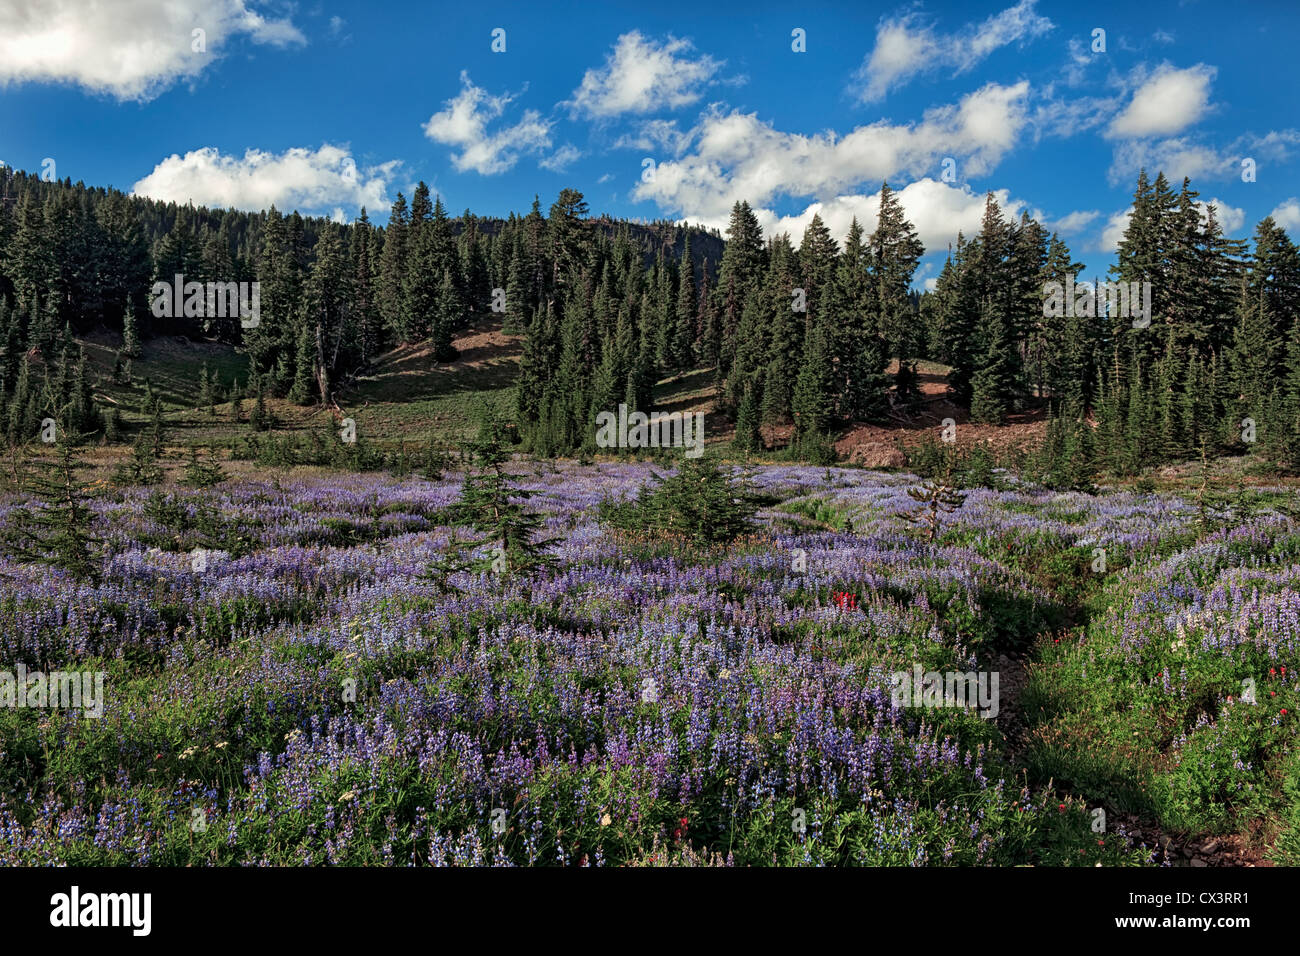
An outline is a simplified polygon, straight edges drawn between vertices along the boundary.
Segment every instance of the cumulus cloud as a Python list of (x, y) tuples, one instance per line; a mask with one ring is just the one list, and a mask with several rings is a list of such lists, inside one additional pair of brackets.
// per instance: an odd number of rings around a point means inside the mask
[(1165, 63), (1139, 86), (1128, 105), (1111, 123), (1105, 135), (1115, 138), (1139, 138), (1153, 136), (1171, 136), (1198, 120), (1208, 111), (1210, 85), (1218, 71), (1202, 63), (1182, 70)]
[(1245, 222), (1245, 211), (1241, 208), (1234, 207), (1217, 198), (1213, 198), (1207, 202), (1201, 201), (1195, 202), (1201, 213), (1202, 223), (1206, 220), (1208, 213), (1208, 206), (1213, 205), (1215, 209), (1216, 218), (1223, 232), (1229, 236), (1241, 230)]
[(452, 161), (457, 171), (471, 170), (483, 175), (492, 175), (504, 172), (513, 167), (523, 153), (541, 153), (551, 146), (550, 132), (553, 124), (534, 110), (525, 110), (519, 122), (489, 131), (489, 124), (500, 118), (514, 97), (508, 94), (493, 96), (471, 82), (467, 72), (461, 71), (462, 90), (457, 96), (445, 102), (445, 109), (434, 114), (423, 127), (426, 137), (435, 142), (460, 148), (460, 153), (452, 153)]
[(1289, 231), (1300, 229), (1300, 199), (1292, 197), (1283, 202), (1273, 209), (1270, 215), (1280, 227)]
[(133, 186), (133, 194), (171, 202), (255, 211), (267, 210), (272, 204), (283, 210), (333, 210), (340, 216), (344, 208), (385, 209), (389, 204), (385, 190), (399, 163), (395, 161), (361, 170), (346, 148), (326, 144), (316, 150), (293, 148), (277, 154), (249, 148), (242, 158), (222, 155), (216, 148), (204, 148), (166, 158)]
[(684, 132), (679, 129), (675, 120), (656, 119), (642, 122), (635, 131), (622, 134), (613, 144), (613, 148), (628, 148), (646, 151), (664, 151), (675, 156), (681, 154), (688, 145), (693, 135), (691, 131)]
[(1257, 164), (1286, 162), (1294, 155), (1295, 147), (1300, 144), (1300, 131), (1293, 129), (1271, 131), (1264, 135), (1244, 134), (1222, 149), (1187, 137), (1176, 137), (1165, 139), (1125, 141), (1117, 145), (1109, 174), (1110, 182), (1115, 183), (1134, 178), (1140, 169), (1164, 171), (1168, 179), (1176, 182), (1185, 177), (1199, 180), (1210, 179), (1240, 179), (1243, 160), (1250, 158)]
[[(955, 241), (959, 230), (969, 237), (979, 231), (986, 200), (986, 195), (924, 177), (895, 192), (906, 215), (916, 228), (918, 237), (928, 251), (941, 251)], [(800, 242), (804, 231), (814, 215), (819, 215), (837, 241), (842, 241), (855, 217), (866, 233), (875, 230), (879, 214), (880, 192), (869, 194), (841, 195), (824, 202), (814, 202), (796, 215), (779, 217), (766, 208), (754, 211), (769, 237), (788, 232), (796, 245)], [(1008, 190), (994, 190), (994, 196), (1006, 216), (1017, 218), (1027, 204), (1011, 198)], [(705, 223), (723, 229), (727, 224), (725, 218), (718, 223)]]
[(1167, 140), (1135, 141), (1119, 144), (1116, 148), (1109, 176), (1112, 183), (1135, 177), (1138, 171), (1144, 168), (1152, 172), (1163, 171), (1168, 179), (1177, 183), (1185, 177), (1196, 179), (1221, 178), (1239, 173), (1237, 155), (1232, 151), (1222, 152), (1210, 146), (1194, 142), (1186, 138), (1172, 138)]
[(690, 58), (693, 47), (689, 41), (670, 37), (662, 43), (645, 37), (637, 30), (619, 36), (612, 52), (608, 54), (603, 67), (588, 69), (567, 105), (575, 115), (601, 119), (628, 113), (643, 114), (657, 110), (677, 108), (698, 101), (705, 87), (725, 64), (706, 55)]
[(1103, 252), (1113, 252), (1117, 250), (1127, 228), (1132, 212), (1131, 207), (1111, 215), (1102, 233), (1097, 249)]
[[(287, 19), (267, 19), (252, 9), (253, 0), (115, 0), (111, 3), (87, 3), (82, 0), (6, 0), (0, 4), (0, 85), (21, 82), (73, 83), (92, 92), (109, 94), (121, 100), (149, 101), (179, 79), (193, 79), (237, 37), (246, 37), (255, 43), (281, 47), (306, 43), (304, 35)], [(202, 29), (201, 48), (195, 32)]]
[(840, 138), (830, 131), (814, 136), (779, 131), (753, 113), (711, 109), (690, 134), (693, 144), (687, 155), (658, 163), (653, 180), (638, 183), (632, 198), (654, 201), (669, 211), (708, 222), (726, 217), (735, 201), (744, 199), (759, 207), (779, 196), (829, 198), (867, 184), (903, 175), (914, 179), (936, 170), (948, 156), (958, 162), (961, 176), (979, 176), (990, 170), (1013, 145), (1024, 122), (1028, 83), (1023, 81), (1010, 87), (991, 83), (965, 96), (959, 103), (927, 110), (919, 123), (895, 126), (883, 121), (857, 128)]
[(902, 85), (918, 74), (949, 67), (960, 73), (970, 69), (1000, 47), (1034, 38), (1051, 30), (1054, 26), (1050, 20), (1035, 13), (1035, 0), (1021, 0), (1016, 5), (991, 16), (979, 24), (969, 24), (960, 31), (945, 35), (936, 32), (932, 24), (922, 23), (917, 13), (881, 21), (877, 27), (875, 46), (855, 75), (854, 89), (862, 103), (880, 100), (891, 89)]

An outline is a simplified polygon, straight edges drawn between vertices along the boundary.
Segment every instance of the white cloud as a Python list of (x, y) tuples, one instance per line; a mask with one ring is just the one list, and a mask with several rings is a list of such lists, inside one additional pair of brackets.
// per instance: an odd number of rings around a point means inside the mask
[(883, 19), (877, 27), (875, 46), (855, 75), (855, 88), (861, 102), (872, 102), (883, 98), (890, 88), (900, 86), (919, 73), (951, 67), (958, 73), (968, 70), (1000, 47), (1036, 37), (1054, 29), (1051, 21), (1034, 13), (1035, 0), (1021, 0), (1016, 5), (990, 17), (978, 24), (969, 24), (958, 32), (946, 35), (937, 34), (932, 25), (920, 23), (917, 14), (911, 13), (899, 18)]
[(646, 38), (637, 30), (620, 36), (602, 68), (589, 68), (567, 104), (575, 115), (581, 114), (591, 118), (607, 118), (626, 113), (644, 114), (655, 110), (676, 108), (698, 101), (703, 89), (725, 63), (704, 55), (694, 60), (686, 56), (693, 48), (689, 41), (670, 37), (661, 44)]
[(1197, 143), (1185, 138), (1173, 138), (1165, 140), (1125, 142), (1117, 146), (1109, 173), (1110, 182), (1115, 183), (1135, 176), (1139, 170), (1145, 168), (1153, 175), (1162, 170), (1171, 182), (1180, 182), (1184, 179), (1222, 178), (1240, 173), (1237, 156), (1234, 152), (1221, 152), (1212, 147)]
[(551, 155), (539, 161), (539, 167), (555, 172), (563, 172), (575, 161), (583, 155), (581, 151), (570, 144), (565, 144), (559, 148)]
[(1168, 136), (1178, 132), (1201, 118), (1209, 108), (1209, 87), (1217, 72), (1215, 68), (1201, 64), (1181, 70), (1165, 63), (1140, 85), (1128, 106), (1110, 124), (1106, 135), (1115, 138), (1136, 138), (1152, 136)]
[(1217, 220), (1223, 232), (1227, 235), (1232, 235), (1241, 229), (1245, 222), (1245, 214), (1244, 209), (1231, 206), (1216, 197), (1207, 202), (1203, 201), (1195, 202), (1201, 213), (1202, 223), (1208, 217), (1208, 205), (1214, 205)]
[(1198, 180), (1210, 178), (1239, 180), (1244, 159), (1250, 158), (1260, 165), (1265, 162), (1279, 164), (1289, 161), (1296, 146), (1300, 144), (1300, 130), (1283, 129), (1269, 132), (1262, 136), (1250, 133), (1242, 135), (1226, 147), (1221, 149), (1181, 137), (1159, 140), (1131, 140), (1117, 145), (1109, 175), (1110, 181), (1114, 183), (1135, 177), (1139, 169), (1146, 168), (1149, 172), (1164, 171), (1169, 180), (1177, 182), (1186, 177)]
[(318, 149), (292, 148), (279, 155), (251, 148), (241, 158), (221, 155), (216, 148), (209, 147), (167, 157), (133, 187), (133, 194), (172, 202), (255, 211), (267, 210), (272, 204), (283, 210), (336, 210), (336, 216), (345, 208), (356, 209), (364, 205), (372, 210), (388, 208), (387, 185), (398, 165), (395, 161), (360, 171), (347, 148), (325, 144)]
[(1270, 214), (1278, 226), (1289, 231), (1300, 229), (1300, 199), (1292, 197), (1277, 206)]
[[(81, 0), (5, 0), (0, 5), (0, 86), (15, 82), (43, 82), (74, 83), (92, 92), (110, 94), (121, 100), (150, 100), (178, 79), (192, 79), (218, 58), (231, 39), (244, 35), (254, 42), (280, 47), (307, 42), (301, 32), (287, 19), (268, 20), (250, 8), (252, 0), (117, 0), (92, 4)], [(204, 51), (193, 50), (195, 29), (203, 30)]]
[(654, 201), (667, 210), (707, 222), (725, 219), (735, 201), (743, 199), (759, 207), (778, 197), (832, 197), (861, 186), (904, 175), (912, 179), (936, 171), (947, 156), (957, 161), (961, 177), (979, 176), (993, 168), (1015, 141), (1024, 123), (1028, 83), (1023, 81), (1013, 86), (987, 85), (965, 96), (960, 103), (927, 110), (919, 124), (893, 125), (883, 121), (857, 128), (840, 138), (832, 131), (811, 135), (781, 132), (755, 114), (711, 109), (691, 133), (693, 148), (687, 156), (658, 163), (652, 182), (638, 182), (633, 199)]
[(680, 154), (688, 146), (692, 136), (692, 131), (684, 132), (680, 131), (675, 120), (654, 119), (646, 121), (640, 124), (636, 132), (622, 134), (613, 144), (613, 148), (627, 148), (645, 151), (665, 151), (675, 156)]
[[(942, 251), (950, 243), (955, 244), (958, 231), (962, 231), (968, 238), (979, 231), (986, 201), (985, 195), (927, 178), (909, 184), (896, 194), (907, 218), (915, 227), (919, 238), (928, 251)], [(797, 246), (814, 214), (819, 215), (837, 241), (842, 242), (855, 216), (867, 234), (876, 228), (879, 212), (880, 195), (878, 191), (870, 195), (856, 194), (838, 196), (825, 202), (813, 202), (797, 215), (780, 217), (766, 209), (756, 209), (755, 213), (769, 237), (788, 232)], [(1026, 203), (1011, 199), (1007, 190), (994, 190), (994, 196), (1006, 216), (1018, 218)], [(725, 218), (706, 224), (725, 229), (727, 223)]]
[(1132, 215), (1131, 207), (1114, 214), (1110, 217), (1102, 233), (1097, 249), (1107, 253), (1116, 251), (1123, 237), (1129, 221)]
[(1047, 228), (1063, 234), (1074, 234), (1083, 230), (1102, 214), (1096, 210), (1080, 210), (1072, 212), (1057, 220), (1044, 223)]
[(452, 161), (457, 171), (473, 170), (481, 175), (491, 175), (501, 173), (513, 167), (522, 153), (537, 153), (549, 148), (552, 123), (546, 120), (535, 110), (526, 110), (518, 123), (502, 127), (489, 134), (488, 124), (500, 117), (513, 98), (509, 93), (494, 97), (470, 81), (467, 72), (461, 71), (462, 90), (455, 98), (445, 101), (445, 109), (434, 114), (423, 127), (426, 136), (432, 141), (461, 148), (460, 153), (452, 153)]
[(1088, 131), (1101, 125), (1114, 114), (1120, 103), (1119, 97), (1075, 97), (1069, 99), (1055, 95), (1055, 83), (1043, 88), (1030, 120), (1036, 142), (1045, 136), (1060, 137), (1069, 137)]

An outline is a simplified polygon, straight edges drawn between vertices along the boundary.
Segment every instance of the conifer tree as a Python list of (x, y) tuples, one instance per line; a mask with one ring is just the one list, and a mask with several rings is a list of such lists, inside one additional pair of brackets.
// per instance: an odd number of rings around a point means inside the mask
[(883, 357), (896, 356), (904, 358), (914, 355), (920, 348), (910, 295), (911, 281), (924, 250), (913, 226), (906, 218), (897, 195), (885, 181), (881, 188), (877, 227), (868, 241), (872, 291), (870, 307), (875, 314), (877, 322), (877, 333), (885, 343)]
[(137, 323), (134, 310), (128, 303), (123, 316), (123, 344), (120, 351), (122, 355), (131, 358), (139, 358), (142, 354)]
[(829, 450), (829, 437), (835, 421), (835, 398), (837, 387), (833, 365), (834, 355), (829, 333), (823, 322), (816, 322), (809, 333), (803, 366), (797, 379), (793, 401), (794, 435), (793, 446), (798, 454), (819, 464), (834, 455)]
[(59, 568), (79, 579), (95, 582), (101, 577), (99, 555), (103, 542), (93, 531), (94, 516), (90, 506), (91, 497), (86, 491), (80, 473), (88, 464), (74, 456), (74, 448), (81, 436), (64, 433), (56, 445), (54, 462), (29, 470), (24, 490), (36, 501), (32, 504), (12, 509), (6, 526), (0, 533), (0, 547), (17, 560)]
[(503, 468), (510, 456), (504, 422), (496, 415), (485, 415), (481, 422), (479, 434), (468, 447), (478, 471), (466, 477), (455, 508), (461, 519), (485, 535), (493, 551), (476, 565), (478, 569), (511, 575), (536, 571), (550, 566), (554, 561), (544, 550), (549, 541), (538, 540), (536, 536), (544, 516), (528, 509), (526, 503), (532, 493), (520, 487)]
[(676, 295), (675, 326), (673, 330), (670, 360), (674, 368), (683, 369), (691, 367), (695, 361), (696, 322), (699, 306), (695, 280), (695, 271), (691, 255), (690, 236), (689, 231), (685, 237)]
[(377, 295), (380, 316), (391, 337), (399, 342), (411, 341), (412, 333), (408, 326), (404, 280), (408, 270), (407, 264), (410, 223), (410, 214), (407, 201), (400, 191), (391, 208), (388, 224), (385, 230), (383, 248), (380, 259), (380, 271)]

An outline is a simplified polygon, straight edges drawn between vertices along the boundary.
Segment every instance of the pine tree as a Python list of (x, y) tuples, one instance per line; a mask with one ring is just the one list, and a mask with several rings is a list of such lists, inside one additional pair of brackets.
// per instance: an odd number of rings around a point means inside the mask
[[(887, 409), (888, 378), (886, 374), (888, 345), (880, 330), (886, 326), (881, 317), (882, 301), (889, 309), (902, 308), (897, 298), (898, 282), (902, 282), (904, 299), (911, 274), (907, 263), (895, 260), (896, 254), (909, 255), (915, 248), (908, 239), (910, 226), (896, 209), (898, 221), (894, 221), (893, 198), (885, 232), (878, 230), (871, 240), (878, 248), (863, 243), (862, 230), (856, 218), (852, 220), (834, 278), (837, 309), (845, 315), (845, 320), (837, 324), (834, 338), (839, 386), (839, 404), (845, 416), (852, 420), (877, 421), (884, 419)], [(891, 313), (892, 321), (902, 321), (902, 316)]]
[(965, 494), (959, 491), (954, 476), (955, 452), (951, 452), (947, 457), (945, 472), (942, 477), (928, 480), (919, 487), (906, 489), (909, 496), (923, 506), (908, 519), (925, 530), (926, 540), (932, 542), (937, 538), (941, 523), (941, 515), (953, 513), (961, 507), (965, 499)]
[(259, 432), (265, 430), (268, 426), (268, 417), (264, 391), (258, 386), (255, 395), (254, 405), (249, 415), (249, 424), (251, 432)]
[(80, 436), (65, 433), (57, 445), (55, 461), (29, 471), (24, 489), (36, 503), (12, 509), (6, 526), (0, 533), (0, 547), (17, 560), (59, 568), (82, 580), (97, 582), (101, 576), (99, 554), (103, 541), (93, 533), (94, 515), (90, 505), (91, 496), (87, 494), (79, 473), (88, 464), (74, 456), (73, 449)]
[(460, 354), (452, 344), (452, 331), (461, 325), (462, 300), (456, 288), (450, 269), (444, 269), (438, 289), (437, 301), (434, 309), (430, 340), (434, 360), (440, 362), (451, 362)]
[(123, 343), (120, 354), (129, 358), (139, 358), (142, 354), (137, 323), (134, 310), (128, 302), (123, 318)]
[(208, 364), (204, 362), (201, 367), (199, 380), (198, 401), (199, 407), (205, 408), (210, 417), (215, 416), (215, 384), (209, 370)]
[[(757, 321), (765, 318), (770, 326), (770, 341), (766, 343), (761, 388), (753, 375), (742, 380), (737, 376), (740, 403), (748, 396), (765, 423), (781, 425), (792, 421), (794, 390), (804, 346), (806, 315), (794, 310), (795, 256), (787, 234), (782, 233), (771, 242), (769, 253), (769, 266), (763, 305), (754, 304), (755, 320), (752, 328), (747, 316), (743, 326), (739, 365), (747, 365), (763, 337), (758, 332)], [(756, 335), (757, 340), (750, 342), (745, 339)], [(760, 391), (762, 402), (758, 404)]]
[(385, 230), (377, 294), (380, 315), (391, 336), (399, 342), (411, 341), (412, 333), (408, 326), (403, 279), (407, 275), (408, 235), (410, 228), (409, 205), (400, 191), (391, 208), (388, 225)]
[(984, 332), (986, 344), (972, 381), (971, 417), (976, 421), (991, 424), (1004, 424), (1009, 410), (1009, 399), (1013, 381), (1013, 369), (1012, 347), (1006, 326), (1006, 321), (999, 311), (989, 316)]
[(1267, 298), (1252, 296), (1244, 286), (1237, 307), (1237, 320), (1230, 357), (1233, 384), (1236, 397), (1232, 413), (1239, 419), (1251, 417), (1259, 424), (1271, 420), (1271, 403), (1276, 381), (1276, 370), (1279, 364), (1273, 340), (1274, 322), (1267, 312)]
[(742, 309), (748, 292), (753, 286), (765, 266), (762, 230), (757, 218), (747, 202), (739, 201), (734, 204), (726, 232), (727, 240), (719, 268), (718, 283), (714, 292), (717, 310), (718, 376), (720, 380), (729, 378), (735, 355)]
[(876, 332), (885, 342), (883, 358), (893, 355), (904, 358), (915, 355), (922, 345), (919, 339), (910, 296), (911, 281), (924, 250), (913, 226), (906, 218), (897, 194), (886, 183), (882, 183), (877, 227), (868, 241), (871, 279), (871, 306), (877, 322)]
[(691, 367), (695, 361), (696, 322), (699, 306), (695, 280), (694, 265), (691, 257), (690, 236), (688, 231), (684, 241), (676, 299), (675, 324), (671, 337), (670, 360), (674, 368), (683, 369)]
[[(298, 405), (308, 405), (314, 403), (315, 384), (313, 379), (314, 347), (312, 330), (304, 323), (298, 330), (294, 358), (294, 373), (293, 382), (288, 395), (289, 400)], [(257, 397), (261, 400), (262, 396), (260, 392)]]
[(833, 365), (834, 356), (829, 333), (819, 321), (809, 332), (804, 361), (797, 380), (793, 401), (794, 433), (793, 445), (795, 453), (820, 465), (828, 456), (833, 459), (833, 452), (829, 452), (829, 436), (835, 420), (835, 397), (837, 386)]
[(185, 471), (184, 483), (199, 488), (208, 488), (225, 480), (227, 476), (209, 447), (206, 460), (200, 460), (197, 445), (192, 442), (189, 446), (189, 455)]
[(979, 352), (976, 331), (978, 316), (974, 285), (971, 274), (971, 255), (969, 245), (959, 231), (955, 251), (951, 251), (938, 277), (936, 289), (940, 349), (936, 358), (952, 367), (947, 382), (955, 401), (967, 405), (971, 400), (972, 381)]
[(748, 452), (756, 452), (762, 450), (763, 444), (759, 428), (760, 417), (755, 390), (752, 386), (744, 392), (739, 405), (736, 421), (733, 445), (740, 450)]
[(602, 523), (620, 530), (642, 535), (646, 534), (679, 536), (705, 547), (728, 544), (751, 529), (758, 502), (746, 480), (732, 479), (712, 457), (686, 458), (675, 475), (665, 477), (653, 473), (654, 485), (643, 489), (634, 501), (604, 501), (597, 512)]
[(553, 565), (553, 559), (544, 550), (549, 541), (536, 540), (536, 534), (542, 525), (543, 515), (527, 509), (526, 502), (533, 494), (520, 487), (503, 469), (509, 458), (505, 425), (499, 417), (487, 414), (482, 420), (478, 437), (468, 446), (478, 472), (465, 478), (455, 509), (460, 519), (487, 536), (494, 552), (476, 564), (477, 569), (512, 575), (540, 570)]

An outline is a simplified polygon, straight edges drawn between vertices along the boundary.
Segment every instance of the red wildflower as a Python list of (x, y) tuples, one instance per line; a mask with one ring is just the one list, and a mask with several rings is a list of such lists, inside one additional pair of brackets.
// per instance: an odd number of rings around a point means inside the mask
[(856, 595), (846, 592), (836, 591), (832, 593), (832, 598), (835, 604), (840, 608), (846, 610), (857, 610), (857, 600)]

